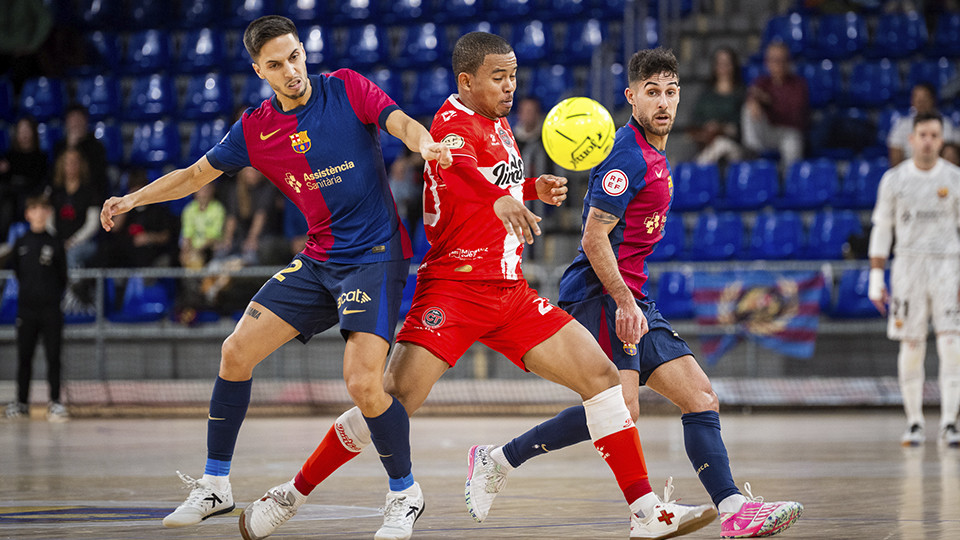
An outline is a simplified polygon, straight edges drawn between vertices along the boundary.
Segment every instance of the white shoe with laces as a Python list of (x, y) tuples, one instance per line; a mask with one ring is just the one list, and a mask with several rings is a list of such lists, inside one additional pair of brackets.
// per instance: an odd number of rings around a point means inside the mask
[(186, 500), (171, 513), (163, 519), (163, 525), (167, 527), (182, 527), (196, 524), (210, 517), (231, 512), (235, 507), (233, 500), (232, 492), (229, 482), (224, 490), (218, 489), (205, 479), (195, 479), (176, 471), (187, 488), (191, 490)]
[(664, 502), (657, 504), (651, 512), (643, 518), (633, 515), (631, 519), (631, 525), (630, 538), (637, 538), (659, 540), (684, 535), (704, 527), (713, 521), (717, 515), (717, 510), (712, 504), (706, 505), (691, 506), (678, 504), (670, 498), (674, 490), (672, 483), (672, 476), (666, 481), (664, 496)]
[(464, 494), (467, 508), (472, 517), (478, 522), (482, 522), (487, 516), (492, 505), (493, 500), (505, 486), (507, 472), (491, 457), (491, 451), (496, 447), (492, 445), (478, 445), (472, 447), (468, 453), (468, 471)]
[(49, 422), (56, 423), (61, 423), (69, 420), (69, 414), (65, 406), (58, 401), (53, 401), (49, 403), (46, 417)]
[(383, 510), (384, 518), (383, 525), (375, 534), (375, 540), (408, 540), (412, 535), (414, 524), (424, 510), (424, 500), (422, 492), (418, 483), (414, 482), (413, 486), (401, 492), (389, 491), (386, 497), (386, 502)]
[(951, 423), (943, 427), (941, 433), (944, 443), (951, 448), (960, 447), (960, 431), (958, 431), (956, 425)]
[(302, 495), (291, 481), (269, 490), (263, 497), (247, 506), (239, 520), (239, 526), (242, 537), (246, 540), (260, 540), (269, 536), (281, 525), (294, 516), (300, 507), (306, 500), (308, 496)]
[(922, 445), (925, 441), (924, 426), (921, 424), (916, 423), (908, 426), (901, 438), (901, 445), (906, 447)]

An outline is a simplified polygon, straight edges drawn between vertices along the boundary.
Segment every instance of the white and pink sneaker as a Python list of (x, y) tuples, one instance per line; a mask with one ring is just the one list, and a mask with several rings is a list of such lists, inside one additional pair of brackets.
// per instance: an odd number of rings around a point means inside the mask
[(803, 505), (798, 502), (789, 501), (763, 502), (763, 497), (754, 497), (750, 490), (750, 484), (746, 482), (744, 486), (748, 500), (736, 513), (721, 513), (721, 538), (751, 538), (772, 536), (788, 528), (802, 515)]

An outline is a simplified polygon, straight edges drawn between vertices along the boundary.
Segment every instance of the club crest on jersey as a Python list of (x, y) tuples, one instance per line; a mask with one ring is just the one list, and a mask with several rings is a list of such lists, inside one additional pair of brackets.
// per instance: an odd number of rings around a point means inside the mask
[(430, 308), (423, 313), (422, 320), (423, 324), (429, 328), (438, 328), (444, 323), (445, 315), (443, 311), (439, 308)]
[(601, 180), (603, 190), (610, 196), (618, 196), (622, 194), (626, 191), (628, 184), (628, 179), (626, 174), (622, 170), (614, 169), (606, 173)]
[(637, 354), (638, 350), (636, 345), (631, 343), (623, 343), (623, 349), (626, 354), (630, 356), (634, 356)]
[(941, 198), (945, 198), (948, 196), (949, 192), (947, 187), (940, 187), (937, 192), (938, 197)]
[(498, 126), (497, 133), (503, 145), (509, 148), (513, 148), (513, 142), (509, 134), (506, 130)]
[(290, 135), (291, 143), (294, 151), (302, 154), (308, 151), (311, 146), (311, 142), (306, 131), (301, 131)]

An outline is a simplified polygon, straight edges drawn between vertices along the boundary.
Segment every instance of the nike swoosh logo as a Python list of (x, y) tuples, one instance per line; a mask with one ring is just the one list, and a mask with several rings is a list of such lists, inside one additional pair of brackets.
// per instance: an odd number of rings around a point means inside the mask
[(365, 312), (367, 310), (357, 310), (345, 309), (343, 312), (344, 315), (348, 314), (352, 314), (361, 313)]
[(208, 414), (208, 418), (209, 420), (220, 421), (226, 420), (226, 418), (220, 418), (212, 417), (212, 416)]
[[(657, 171), (656, 170), (656, 174), (657, 178), (661, 178), (663, 170), (662, 169)], [(262, 138), (262, 135), (261, 136)]]
[(283, 128), (278, 128), (278, 129), (266, 135), (265, 135), (261, 132), (259, 136), (262, 141), (266, 140), (281, 130)]

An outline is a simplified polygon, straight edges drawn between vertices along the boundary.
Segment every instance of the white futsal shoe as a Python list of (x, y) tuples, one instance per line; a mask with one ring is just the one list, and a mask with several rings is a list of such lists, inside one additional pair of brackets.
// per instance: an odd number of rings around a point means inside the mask
[(300, 494), (291, 481), (268, 490), (263, 497), (247, 506), (239, 520), (239, 526), (242, 537), (246, 540), (260, 540), (271, 535), (277, 528), (295, 515), (299, 508), (306, 500), (307, 496)]
[(383, 510), (384, 516), (383, 526), (375, 533), (375, 540), (408, 540), (412, 535), (414, 524), (424, 510), (424, 500), (422, 492), (418, 483), (414, 482), (411, 487), (399, 492), (389, 491), (386, 496), (386, 502)]
[(945, 444), (950, 447), (960, 447), (960, 435), (955, 424), (949, 424), (944, 426), (941, 432), (941, 435)]
[(494, 500), (498, 493), (505, 487), (507, 471), (503, 470), (492, 457), (490, 453), (496, 447), (493, 445), (478, 445), (472, 447), (468, 453), (468, 471), (464, 495), (467, 508), (472, 517), (478, 522), (482, 522), (487, 516)]
[(229, 513), (235, 509), (231, 487), (228, 483), (224, 489), (220, 490), (204, 479), (194, 479), (177, 471), (177, 473), (186, 486), (191, 490), (186, 500), (170, 514), (163, 519), (163, 525), (167, 527), (182, 527), (196, 524), (209, 517)]
[(924, 427), (922, 424), (913, 424), (908, 426), (901, 438), (901, 445), (906, 447), (915, 446), (919, 446), (923, 444), (925, 440)]
[(701, 505), (695, 506), (681, 505), (670, 499), (674, 489), (671, 476), (667, 481), (664, 496), (664, 501), (656, 505), (650, 514), (642, 518), (632, 514), (630, 538), (649, 539), (665, 539), (687, 534), (704, 527), (712, 522), (717, 516), (717, 509), (712, 505)]

